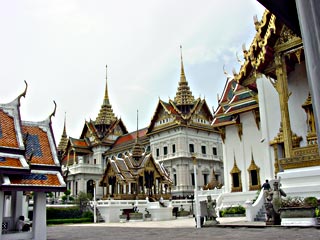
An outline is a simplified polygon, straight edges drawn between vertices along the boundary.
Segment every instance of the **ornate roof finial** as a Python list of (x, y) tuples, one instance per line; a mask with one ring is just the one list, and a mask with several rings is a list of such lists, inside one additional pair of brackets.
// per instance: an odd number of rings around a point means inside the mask
[(63, 132), (62, 136), (67, 136), (66, 131), (66, 113), (65, 111), (64, 124)]
[(109, 104), (108, 88), (107, 81), (108, 80), (107, 75), (107, 64), (106, 67), (106, 84), (105, 89), (104, 102), (105, 104)]
[(180, 44), (180, 50), (181, 64), (181, 69), (180, 78), (180, 82), (186, 82), (186, 79), (184, 71), (183, 59), (182, 54), (182, 47)]
[(17, 99), (18, 99), (18, 106), (20, 106), (20, 101), (21, 97), (25, 97), (27, 91), (28, 85), (26, 80), (24, 80), (26, 87), (25, 85), (25, 89), (24, 92), (19, 95)]
[(136, 142), (138, 142), (138, 137), (139, 139), (138, 132), (138, 108), (137, 111), (137, 125), (136, 138)]
[(54, 110), (49, 117), (51, 120), (51, 117), (55, 116), (57, 105), (55, 101), (53, 101), (54, 105), (55, 105)]

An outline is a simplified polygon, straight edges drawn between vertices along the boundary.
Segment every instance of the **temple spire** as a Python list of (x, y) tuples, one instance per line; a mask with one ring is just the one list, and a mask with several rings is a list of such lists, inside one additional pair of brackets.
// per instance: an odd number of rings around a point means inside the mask
[(182, 46), (180, 46), (180, 51), (181, 57), (180, 55), (181, 61), (181, 69), (179, 85), (175, 96), (174, 101), (178, 106), (187, 105), (191, 105), (193, 104), (195, 100), (189, 87), (185, 75), (183, 62), (182, 51)]
[(138, 108), (137, 110), (137, 125), (136, 138), (136, 142), (138, 142), (139, 135), (138, 134)]
[[(137, 123), (136, 140), (132, 150), (132, 154), (133, 160), (134, 158), (137, 162), (141, 159), (143, 152), (143, 148), (139, 141), (139, 137), (138, 122), (138, 109), (137, 112)], [(133, 164), (138, 164), (136, 163), (135, 163)]]
[(112, 107), (109, 100), (108, 92), (108, 88), (107, 81), (108, 83), (107, 74), (107, 65), (106, 67), (106, 78), (105, 93), (103, 103), (101, 107), (100, 111), (95, 121), (95, 124), (98, 125), (110, 125), (116, 118), (113, 112)]
[(59, 150), (57, 151), (64, 152), (67, 146), (68, 141), (68, 137), (66, 131), (66, 114), (65, 112), (64, 125), (63, 132), (61, 136), (60, 142), (57, 149)]
[(180, 78), (180, 82), (186, 82), (186, 79), (184, 71), (183, 59), (182, 54), (182, 47), (180, 44), (180, 48), (181, 62), (181, 69)]
[(104, 104), (110, 104), (109, 101), (108, 90), (108, 86), (107, 81), (108, 83), (107, 72), (107, 64), (106, 67), (106, 80), (105, 91), (104, 100)]

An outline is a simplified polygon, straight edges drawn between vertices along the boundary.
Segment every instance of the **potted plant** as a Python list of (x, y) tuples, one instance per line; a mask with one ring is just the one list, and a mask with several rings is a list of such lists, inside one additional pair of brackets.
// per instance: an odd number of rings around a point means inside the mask
[(318, 201), (316, 197), (308, 197), (304, 198), (298, 197), (288, 197), (281, 200), (281, 206), (279, 210), (280, 211), (281, 225), (287, 226), (292, 225), (308, 226), (317, 225), (316, 210), (318, 205)]

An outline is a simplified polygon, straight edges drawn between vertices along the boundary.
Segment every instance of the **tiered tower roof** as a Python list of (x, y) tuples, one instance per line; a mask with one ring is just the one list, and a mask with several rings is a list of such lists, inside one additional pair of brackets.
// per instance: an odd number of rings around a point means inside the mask
[[(190, 105), (194, 104), (195, 99), (194, 98), (191, 91), (185, 76), (184, 69), (182, 54), (182, 50), (181, 53), (181, 69), (180, 80), (179, 84), (174, 101), (178, 107), (179, 106), (186, 105)], [(181, 45), (180, 48), (181, 49), (182, 49)]]
[(108, 93), (107, 74), (107, 65), (106, 67), (106, 80), (105, 93), (103, 103), (101, 106), (100, 112), (99, 113), (95, 121), (95, 124), (98, 125), (110, 125), (112, 122), (116, 120), (116, 118), (113, 112), (112, 107), (110, 103)]

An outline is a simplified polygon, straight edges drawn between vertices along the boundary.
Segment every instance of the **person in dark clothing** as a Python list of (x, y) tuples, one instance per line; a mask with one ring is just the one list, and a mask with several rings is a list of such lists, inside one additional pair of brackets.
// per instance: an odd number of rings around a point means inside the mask
[(269, 193), (271, 189), (268, 179), (267, 178), (265, 182), (262, 186), (262, 187), (264, 194), (264, 196), (265, 202), (266, 200), (269, 195)]

